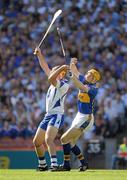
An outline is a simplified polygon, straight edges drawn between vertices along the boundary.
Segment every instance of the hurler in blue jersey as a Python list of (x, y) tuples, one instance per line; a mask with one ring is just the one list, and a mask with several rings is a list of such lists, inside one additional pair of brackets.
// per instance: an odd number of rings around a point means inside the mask
[(77, 87), (79, 89), (78, 96), (78, 100), (77, 104), (78, 108), (78, 111), (75, 118), (74, 119), (70, 128), (62, 135), (61, 139), (62, 145), (63, 143), (64, 159), (64, 164), (62, 168), (61, 166), (61, 170), (69, 171), (71, 169), (70, 164), (70, 152), (72, 151), (77, 157), (80, 161), (81, 162), (80, 171), (85, 171), (88, 167), (88, 163), (86, 159), (83, 156), (79, 148), (76, 144), (76, 143), (78, 139), (81, 135), (82, 133), (87, 131), (92, 127), (94, 122), (93, 109), (94, 100), (97, 94), (98, 88), (96, 83), (100, 80), (101, 77), (99, 71), (95, 70), (96, 69), (91, 69), (87, 72), (85, 76), (81, 75), (78, 70), (76, 66), (77, 60), (76, 58), (72, 58), (71, 61), (70, 68), (72, 75), (72, 77), (71, 78), (76, 88)]

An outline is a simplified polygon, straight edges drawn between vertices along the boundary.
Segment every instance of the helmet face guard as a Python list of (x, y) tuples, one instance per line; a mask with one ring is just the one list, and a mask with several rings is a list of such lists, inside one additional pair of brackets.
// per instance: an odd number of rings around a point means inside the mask
[[(61, 80), (66, 74), (66, 71), (63, 70), (63, 72), (62, 70), (58, 76), (60, 77)], [(60, 69), (60, 66), (56, 66), (52, 68), (52, 72), (56, 71), (59, 67)]]
[(66, 74), (65, 70), (64, 72), (63, 70), (60, 74), (60, 78), (61, 76), (63, 78)]

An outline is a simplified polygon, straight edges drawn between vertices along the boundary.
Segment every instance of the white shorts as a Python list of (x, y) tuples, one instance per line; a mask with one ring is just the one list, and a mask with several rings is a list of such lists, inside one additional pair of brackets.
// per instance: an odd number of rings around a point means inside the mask
[(94, 120), (93, 114), (83, 114), (79, 112), (78, 112), (72, 123), (71, 128), (76, 128), (81, 129), (85, 131), (87, 131), (93, 126)]

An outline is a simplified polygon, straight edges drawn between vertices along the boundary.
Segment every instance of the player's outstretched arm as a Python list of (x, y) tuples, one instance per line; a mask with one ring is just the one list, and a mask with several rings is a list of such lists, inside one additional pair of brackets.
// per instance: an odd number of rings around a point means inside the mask
[(72, 71), (72, 77), (71, 78), (75, 86), (79, 89), (85, 92), (88, 92), (89, 91), (89, 87), (86, 85), (85, 85), (81, 82), (79, 80)]
[(50, 71), (52, 70), (50, 70), (48, 65), (44, 57), (41, 52), (40, 48), (36, 47), (38, 48), (35, 48), (34, 55), (36, 55), (38, 57), (39, 61), (39, 63), (41, 67), (47, 76), (51, 75), (50, 74)]
[(77, 62), (77, 58), (71, 58), (70, 67), (71, 71), (73, 71), (73, 74), (78, 78), (80, 74), (80, 73), (77, 68), (76, 66)]
[(57, 68), (52, 68), (54, 69), (50, 72), (50, 76), (48, 78), (49, 82), (55, 86), (56, 86), (57, 82), (56, 80), (59, 74), (63, 71), (65, 71), (65, 73), (69, 70), (69, 66), (67, 65), (63, 65)]

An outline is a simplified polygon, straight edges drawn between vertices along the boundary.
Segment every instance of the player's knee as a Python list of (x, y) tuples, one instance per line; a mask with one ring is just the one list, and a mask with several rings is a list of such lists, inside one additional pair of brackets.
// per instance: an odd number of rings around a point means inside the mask
[(66, 141), (66, 136), (62, 135), (61, 139), (60, 139), (62, 144), (65, 144), (67, 140)]
[(45, 137), (45, 141), (47, 145), (50, 145), (53, 141), (54, 140), (50, 137)]
[(70, 143), (72, 147), (76, 145), (77, 139), (73, 138), (74, 139), (71, 139)]
[(33, 145), (36, 147), (38, 147), (42, 145), (42, 143), (41, 143), (36, 139), (38, 138), (34, 138), (33, 141)]
[(36, 146), (37, 144), (36, 138), (34, 138), (33, 141), (33, 145)]

